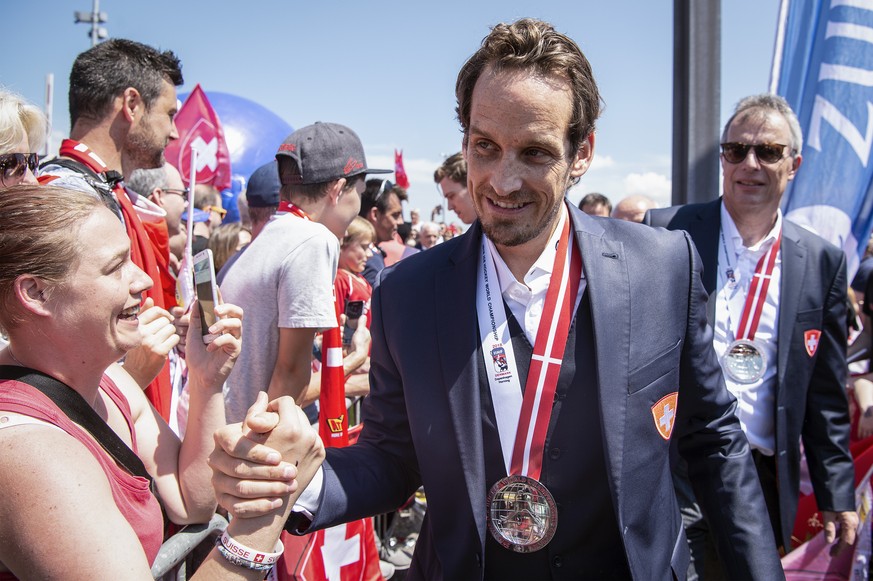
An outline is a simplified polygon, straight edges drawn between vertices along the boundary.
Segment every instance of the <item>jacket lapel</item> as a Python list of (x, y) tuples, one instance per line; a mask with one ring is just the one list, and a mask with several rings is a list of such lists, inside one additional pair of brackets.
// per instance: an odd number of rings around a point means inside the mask
[(778, 387), (782, 386), (786, 370), (795, 320), (805, 276), (806, 255), (807, 251), (796, 232), (797, 227), (783, 218), (783, 236), (781, 250), (781, 275), (779, 305), (778, 342), (777, 354), (778, 366)]
[(627, 265), (621, 241), (606, 239), (603, 227), (596, 221), (571, 207), (571, 214), (576, 231), (577, 243), (582, 250), (583, 266), (591, 306), (599, 391), (599, 400), (606, 459), (608, 467), (611, 490), (615, 499), (621, 499), (622, 451), (624, 447), (625, 424), (630, 345), (630, 292)]
[(481, 229), (477, 220), (445, 264), (436, 274), (435, 295), (436, 328), (438, 335), (439, 357), (450, 406), (455, 436), (460, 456), (461, 466), (480, 540), (483, 544), (486, 525), (485, 473), (479, 378), (478, 327), (476, 309), (477, 260), (480, 254)]
[(679, 228), (686, 230), (692, 238), (703, 265), (702, 280), (705, 289), (709, 295), (709, 300), (707, 306), (707, 318), (710, 325), (714, 325), (715, 319), (716, 293), (718, 266), (718, 252), (720, 240), (721, 198), (701, 206), (695, 218), (691, 219)]

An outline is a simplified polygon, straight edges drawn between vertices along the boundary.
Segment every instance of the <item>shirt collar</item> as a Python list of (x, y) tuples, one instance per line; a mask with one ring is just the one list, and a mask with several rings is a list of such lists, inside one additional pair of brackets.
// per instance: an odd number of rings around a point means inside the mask
[(521, 284), (529, 287), (532, 280), (544, 275), (550, 275), (553, 269), (556, 252), (565, 220), (569, 219), (565, 204), (562, 205), (559, 221), (543, 251), (526, 274), (523, 281), (517, 281), (497, 250), (494, 244), (487, 236), (483, 236), (486, 247), (491, 254), (496, 268), (500, 288), (502, 293), (509, 289), (514, 284)]
[(774, 225), (765, 237), (756, 244), (748, 248), (744, 247), (742, 238), (735, 223), (726, 208), (723, 202), (720, 209), (721, 215), (721, 227), (725, 237), (731, 244), (737, 255), (744, 250), (755, 252), (768, 249), (775, 241), (781, 231), (782, 225), (782, 213), (780, 208), (777, 208), (777, 216)]

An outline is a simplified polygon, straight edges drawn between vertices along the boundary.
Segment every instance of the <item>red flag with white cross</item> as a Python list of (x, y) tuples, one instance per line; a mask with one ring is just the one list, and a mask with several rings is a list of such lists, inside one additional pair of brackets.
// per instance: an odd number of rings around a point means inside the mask
[(177, 113), (174, 119), (179, 134), (179, 138), (169, 143), (165, 150), (165, 156), (168, 162), (179, 171), (185, 183), (190, 181), (192, 148), (197, 150), (196, 180), (198, 184), (209, 184), (223, 191), (231, 186), (231, 159), (229, 150), (220, 121), (201, 86), (197, 84)]

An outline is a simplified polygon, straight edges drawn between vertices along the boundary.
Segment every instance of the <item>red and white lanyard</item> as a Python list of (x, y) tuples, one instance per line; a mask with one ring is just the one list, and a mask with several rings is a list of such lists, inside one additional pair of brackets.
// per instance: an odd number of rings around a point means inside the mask
[(278, 212), (287, 212), (297, 216), (308, 221), (311, 221), (311, 219), (307, 213), (298, 206), (288, 201), (282, 200), (279, 205)]
[(752, 278), (737, 332), (736, 339), (746, 339), (753, 341), (760, 322), (762, 311), (767, 298), (767, 294), (774, 270), (777, 257), (781, 246), (782, 232), (781, 227), (775, 240), (768, 250), (759, 260)]
[[(492, 290), (492, 283), (498, 280), (494, 262), (483, 237), (482, 259), (477, 290), (477, 308), (483, 356), (492, 396), (505, 463), (509, 474), (518, 474), (539, 480), (542, 469), (543, 452), (560, 371), (581, 278), (582, 264), (581, 254), (573, 242), (569, 216), (565, 214), (543, 310), (539, 324), (523, 398), (503, 302), (497, 284), (496, 294)], [(508, 445), (512, 441), (512, 454), (508, 457)]]
[(103, 160), (85, 144), (71, 139), (63, 139), (59, 152), (61, 156), (73, 159), (82, 163), (97, 173), (107, 172), (108, 168)]

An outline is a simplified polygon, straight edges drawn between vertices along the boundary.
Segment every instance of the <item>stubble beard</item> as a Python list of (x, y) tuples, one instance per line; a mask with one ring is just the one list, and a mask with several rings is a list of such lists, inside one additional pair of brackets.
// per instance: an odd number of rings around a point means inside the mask
[(536, 238), (553, 223), (560, 210), (563, 199), (563, 195), (558, 202), (553, 204), (548, 213), (538, 223), (530, 223), (511, 220), (490, 218), (486, 221), (479, 218), (484, 233), (495, 244), (509, 247), (522, 245)]
[(164, 151), (164, 147), (156, 147), (156, 140), (153, 130), (149, 129), (145, 131), (129, 134), (126, 145), (126, 149), (129, 155), (135, 162), (135, 169), (155, 169), (163, 166), (165, 162)]

